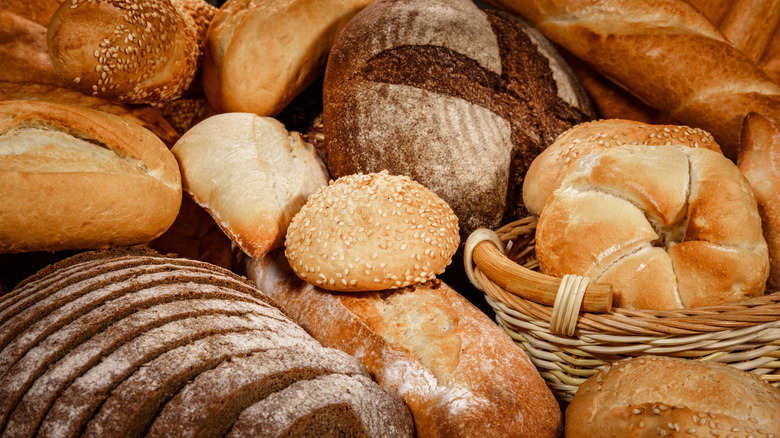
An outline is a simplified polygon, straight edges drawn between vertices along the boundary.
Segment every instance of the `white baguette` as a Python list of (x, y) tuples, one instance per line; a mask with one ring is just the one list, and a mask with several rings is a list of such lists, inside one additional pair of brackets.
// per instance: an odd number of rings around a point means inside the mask
[(392, 291), (341, 294), (329, 292), (302, 281), (292, 271), (280, 249), (258, 261), (247, 257), (241, 262), (248, 276), (257, 286), (281, 305), (291, 317), (324, 345), (342, 350), (360, 359), (379, 384), (397, 393), (408, 405), (413, 415), (418, 437), (495, 437), (499, 436), (534, 437), (560, 436), (562, 430), (561, 411), (552, 394), (528, 358), (497, 325), (472, 304), (443, 282), (436, 280)]

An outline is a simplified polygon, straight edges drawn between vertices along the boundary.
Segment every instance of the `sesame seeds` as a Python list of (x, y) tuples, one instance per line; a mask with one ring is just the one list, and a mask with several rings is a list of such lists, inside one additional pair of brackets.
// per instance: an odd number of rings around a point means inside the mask
[[(50, 43), (52, 53), (61, 52), (65, 55), (73, 47), (72, 40), (79, 37), (79, 46), (90, 46), (91, 59), (84, 59), (77, 56), (52, 56), (53, 64), (62, 78), (70, 78), (74, 88), (87, 94), (132, 103), (142, 103), (166, 101), (179, 97), (190, 84), (195, 75), (198, 53), (194, 20), (190, 17), (178, 13), (170, 2), (165, 0), (109, 0), (98, 2), (83, 0), (73, 0), (70, 9), (59, 11), (55, 35)], [(95, 11), (114, 20), (116, 24), (108, 29), (87, 25)], [(169, 62), (175, 62), (178, 68), (170, 69)], [(84, 37), (85, 29), (93, 33)]]
[[(448, 265), (459, 243), (457, 218), (447, 204), (428, 189), (406, 177), (389, 175), (386, 171), (381, 173), (349, 175), (332, 182), (310, 197), (307, 203), (294, 218), (288, 230), (286, 242), (286, 255), (297, 274), (298, 260), (304, 260), (304, 264), (319, 267), (325, 277), (321, 285), (329, 289), (353, 291), (397, 288), (432, 279)], [(346, 266), (366, 259), (358, 271)], [(327, 258), (318, 257), (326, 245), (329, 249)]]

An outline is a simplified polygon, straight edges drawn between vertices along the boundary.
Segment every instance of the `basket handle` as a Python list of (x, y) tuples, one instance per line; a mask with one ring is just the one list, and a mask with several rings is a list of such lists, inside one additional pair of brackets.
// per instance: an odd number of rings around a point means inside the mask
[[(474, 264), (492, 281), (505, 290), (520, 297), (539, 304), (553, 307), (563, 279), (550, 276), (525, 268), (506, 257), (503, 246), (497, 234), (491, 230), (485, 229), (478, 229), (471, 234), (467, 240), (464, 255), (464, 263), (466, 272), (473, 285), (479, 289), (484, 290), (474, 275)], [(613, 298), (612, 285), (600, 283), (587, 284), (583, 297), (581, 309), (587, 312), (602, 313), (611, 311)]]

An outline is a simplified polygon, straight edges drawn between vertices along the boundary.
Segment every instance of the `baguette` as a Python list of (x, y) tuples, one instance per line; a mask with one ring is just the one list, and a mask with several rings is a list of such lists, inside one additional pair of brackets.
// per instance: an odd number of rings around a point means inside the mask
[(325, 346), (340, 349), (359, 358), (380, 385), (398, 394), (410, 408), (419, 437), (496, 437), (500, 436), (539, 437), (559, 436), (562, 432), (561, 411), (552, 394), (528, 358), (494, 322), (446, 284), (436, 280), (392, 291), (340, 294), (322, 290), (296, 277), (287, 263), (282, 251), (278, 250), (259, 260), (246, 257), (241, 263), (250, 279), (285, 309), (287, 313)]
[(776, 84), (752, 61), (727, 41), (714, 25), (688, 3), (670, 0), (595, 1), (591, 0), (560, 1), (556, 0), (489, 0), (490, 4), (525, 17), (534, 24), (548, 37), (591, 65), (598, 71), (630, 91), (651, 106), (667, 114), (679, 123), (704, 129), (711, 132), (727, 157), (736, 161), (742, 121), (752, 111), (780, 121), (780, 85)]
[(19, 100), (0, 102), (0, 248), (0, 252), (53, 251), (131, 245), (146, 242), (162, 234), (174, 221), (179, 209), (182, 194), (180, 174), (174, 156), (158, 137), (142, 127), (120, 116), (71, 105)]

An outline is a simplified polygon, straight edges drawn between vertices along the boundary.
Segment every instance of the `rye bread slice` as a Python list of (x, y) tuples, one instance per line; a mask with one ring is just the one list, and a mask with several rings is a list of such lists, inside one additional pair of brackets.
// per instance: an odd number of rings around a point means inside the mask
[[(117, 411), (125, 415), (124, 409), (146, 412), (151, 411), (148, 415), (154, 415), (160, 403), (171, 397), (188, 380), (200, 373), (236, 356), (240, 356), (286, 344), (311, 343), (311, 338), (280, 335), (271, 345), (263, 340), (268, 338), (265, 330), (249, 330), (245, 331), (212, 335), (164, 352), (149, 360), (137, 360), (145, 351), (138, 351), (140, 346), (127, 344), (112, 354), (75, 381), (60, 396), (48, 412), (39, 429), (41, 435), (62, 437), (80, 435), (86, 425), (109, 397), (124, 392), (124, 398), (114, 400), (128, 400), (128, 394), (137, 396)], [(219, 327), (213, 327), (212, 331), (219, 333)], [(144, 348), (155, 348), (153, 343)], [(131, 436), (128, 431), (122, 436)]]
[[(147, 309), (142, 309), (98, 332), (84, 342), (64, 352), (55, 345), (48, 345), (44, 342), (32, 350), (10, 370), (0, 386), (12, 395), (0, 399), (2, 418), (9, 418), (7, 425), (9, 431), (19, 432), (17, 436), (27, 436), (32, 434), (53, 402), (71, 382), (118, 348), (152, 329), (184, 319), (218, 315), (238, 317), (250, 315), (273, 318), (274, 308), (261, 307), (256, 304), (239, 301), (208, 299), (167, 302)], [(176, 339), (170, 339), (168, 345), (175, 346)], [(184, 331), (178, 332), (173, 333), (183, 336), (187, 335)], [(48, 338), (51, 338), (65, 331), (61, 330)], [(194, 338), (200, 335), (189, 335)]]
[(410, 415), (406, 407), (395, 394), (388, 393), (367, 377), (360, 375), (329, 374), (310, 380), (297, 382), (257, 402), (243, 411), (227, 436), (229, 438), (273, 437), (328, 437), (332, 436), (347, 437), (389, 437), (410, 436), (414, 434), (413, 425), (402, 420)]
[[(328, 349), (317, 345), (313, 348), (302, 349), (298, 346), (271, 350), (250, 355), (246, 357), (236, 358), (200, 375), (166, 404), (149, 431), (148, 437), (201, 436), (224, 436), (240, 413), (249, 406), (273, 393), (281, 390), (295, 382), (330, 374), (362, 375), (367, 376), (365, 369), (344, 352)], [(113, 418), (110, 411), (107, 416), (98, 415), (95, 420), (101, 419), (110, 424)], [(120, 432), (115, 428), (111, 432)]]

